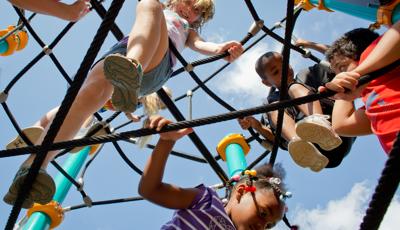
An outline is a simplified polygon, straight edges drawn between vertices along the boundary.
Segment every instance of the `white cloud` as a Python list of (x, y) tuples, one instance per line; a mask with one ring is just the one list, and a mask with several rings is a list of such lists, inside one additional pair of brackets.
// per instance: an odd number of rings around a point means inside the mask
[[(367, 187), (367, 184), (364, 182), (355, 184), (349, 193), (344, 197), (340, 199), (331, 201), (324, 207), (318, 207), (310, 210), (299, 208), (295, 208), (295, 217), (291, 220), (291, 224), (295, 224), (299, 225), (301, 229), (314, 230), (318, 230), (322, 229), (327, 230), (351, 230), (358, 229), (370, 201), (373, 189)], [(400, 220), (398, 217), (400, 210), (400, 201), (399, 197), (395, 196), (391, 204), (379, 229), (382, 230), (388, 230), (397, 229), (400, 224)], [(276, 229), (286, 229), (283, 227), (279, 227)]]
[(222, 76), (218, 78), (216, 86), (218, 91), (223, 94), (237, 105), (236, 107), (249, 107), (259, 105), (261, 104), (263, 99), (268, 95), (269, 88), (263, 85), (254, 69), (255, 61), (265, 52), (270, 50), (267, 44), (259, 42), (259, 44), (251, 49), (241, 56), (238, 60), (234, 62), (229, 70), (222, 74)]

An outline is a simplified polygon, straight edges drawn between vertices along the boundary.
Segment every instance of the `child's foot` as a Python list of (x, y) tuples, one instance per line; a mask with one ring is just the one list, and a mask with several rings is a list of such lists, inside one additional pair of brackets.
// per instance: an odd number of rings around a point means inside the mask
[[(34, 203), (46, 204), (51, 201), (55, 192), (56, 188), (53, 180), (50, 175), (48, 175), (46, 171), (42, 169), (40, 169), (35, 182), (33, 184), (29, 194), (28, 194), (23, 203), (22, 207), (27, 209), (32, 207)], [(21, 167), (18, 171), (7, 193), (3, 199), (7, 204), (14, 205), (17, 198), (18, 192), (22, 185), (28, 173), (29, 168), (25, 167)]]
[(307, 167), (311, 169), (312, 171), (317, 172), (321, 171), (329, 162), (328, 158), (321, 154), (317, 148), (313, 144), (309, 142), (296, 137), (291, 140), (288, 145), (288, 150), (291, 156), (295, 163), (302, 167), (306, 168)]
[[(44, 130), (42, 127), (38, 126), (33, 126), (23, 129), (22, 131), (26, 136), (32, 143), (36, 143), (44, 131)], [(6, 149), (12, 149), (26, 147), (27, 145), (20, 135), (19, 137), (19, 134), (16, 138), (6, 145)]]
[(137, 104), (138, 96), (141, 80), (143, 74), (141, 65), (135, 60), (131, 59), (119, 54), (111, 54), (104, 59), (104, 73), (106, 78), (114, 87), (114, 89), (111, 100), (113, 105), (116, 110), (131, 113), (135, 111)]
[(321, 148), (327, 151), (333, 150), (339, 146), (342, 142), (341, 138), (335, 133), (331, 126), (331, 123), (327, 119), (330, 117), (326, 115), (315, 114), (308, 116), (296, 123), (296, 132), (299, 137), (304, 140), (307, 141), (318, 144)]
[[(88, 128), (84, 135), (79, 135), (79, 134), (74, 138), (76, 139), (81, 138), (87, 135), (87, 134), (93, 132), (91, 131), (98, 127), (95, 125), (93, 125)], [(107, 133), (105, 129), (106, 128), (102, 128), (99, 130), (93, 135), (91, 136), (97, 136), (106, 135)], [(71, 150), (70, 149), (70, 153), (76, 153), (82, 150), (82, 149), (87, 146), (78, 146), (80, 147), (76, 147)]]

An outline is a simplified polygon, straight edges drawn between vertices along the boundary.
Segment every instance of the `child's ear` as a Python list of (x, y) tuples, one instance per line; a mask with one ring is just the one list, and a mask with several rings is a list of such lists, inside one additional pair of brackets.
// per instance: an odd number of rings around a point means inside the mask
[(236, 195), (235, 195), (238, 202), (239, 203), (242, 197), (245, 193), (245, 185), (243, 184), (239, 185), (238, 185), (235, 190), (236, 191)]

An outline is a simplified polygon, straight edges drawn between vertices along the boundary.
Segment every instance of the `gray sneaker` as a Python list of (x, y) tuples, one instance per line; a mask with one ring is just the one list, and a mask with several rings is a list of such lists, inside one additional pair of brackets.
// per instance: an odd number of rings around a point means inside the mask
[(303, 140), (314, 143), (318, 144), (323, 150), (329, 151), (334, 149), (338, 147), (342, 142), (341, 138), (336, 134), (332, 128), (331, 123), (328, 121), (329, 117), (328, 115), (315, 114), (308, 116), (296, 123), (296, 132), (299, 137)]
[(312, 171), (317, 172), (321, 171), (329, 162), (328, 158), (321, 154), (317, 148), (313, 144), (309, 142), (296, 137), (291, 140), (288, 144), (288, 150), (291, 156), (295, 163), (302, 167), (306, 168), (310, 168)]
[[(23, 203), (22, 207), (27, 209), (32, 207), (34, 203), (45, 204), (51, 201), (54, 195), (56, 188), (55, 184), (53, 180), (49, 174), (44, 170), (40, 169), (36, 179), (32, 186), (31, 190), (25, 199)], [(18, 171), (7, 193), (3, 199), (6, 204), (14, 205), (17, 198), (18, 193), (28, 173), (29, 168), (25, 167), (21, 167)]]
[(135, 60), (126, 57), (120, 54), (111, 54), (104, 59), (104, 72), (106, 79), (110, 81), (114, 88), (111, 100), (114, 107), (117, 111), (127, 112), (131, 113), (135, 111), (137, 106), (139, 90), (143, 73), (141, 65)]
[[(95, 124), (95, 122), (91, 123), (93, 124), (89, 124), (89, 127), (85, 127), (81, 128), (80, 132), (76, 135), (74, 139), (79, 139), (84, 137), (88, 135), (86, 134), (93, 132), (91, 131), (98, 127)], [(94, 137), (104, 135), (108, 134), (107, 133), (105, 129), (105, 127), (104, 127), (99, 130), (93, 135), (91, 136)], [(70, 150), (70, 153), (76, 153), (82, 150), (82, 149), (86, 147), (87, 146), (78, 146), (80, 147), (76, 147)]]

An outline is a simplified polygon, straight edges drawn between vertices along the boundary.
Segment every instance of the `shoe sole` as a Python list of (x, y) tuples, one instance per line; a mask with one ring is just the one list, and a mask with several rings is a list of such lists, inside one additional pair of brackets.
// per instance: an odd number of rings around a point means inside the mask
[[(22, 131), (25, 135), (32, 143), (36, 143), (44, 131), (44, 129), (40, 127), (29, 127), (27, 128), (22, 130)], [(8, 144), (7, 143), (6, 148), (7, 150), (12, 149), (26, 147), (28, 146), (19, 134), (17, 137)]]
[(296, 124), (296, 132), (297, 134), (302, 140), (318, 144), (321, 148), (327, 151), (333, 150), (334, 149), (338, 147), (342, 142), (341, 138), (333, 133), (332, 130), (326, 127), (317, 124), (302, 122), (304, 123), (300, 123)]
[[(30, 192), (25, 199), (21, 207), (27, 209), (32, 207), (34, 203), (45, 204), (49, 203), (52, 199), (55, 192), (55, 185), (52, 179), (47, 173), (39, 172), (35, 182), (33, 183), (32, 188)], [(27, 175), (27, 172), (25, 175), (21, 175), (14, 181), (10, 187), (8, 192), (3, 199), (7, 204), (14, 205), (17, 198), (19, 189), (21, 188), (24, 181)]]
[(312, 171), (317, 172), (321, 171), (329, 162), (328, 158), (327, 158), (323, 155), (310, 143), (303, 140), (298, 140), (300, 141), (290, 142), (288, 146), (288, 150), (292, 158), (295, 162), (297, 164), (302, 167), (306, 168), (310, 168)]
[(124, 56), (115, 54), (107, 56), (104, 60), (104, 72), (106, 79), (110, 81), (114, 88), (111, 100), (113, 105), (116, 110), (131, 113), (135, 111), (137, 104), (138, 96), (138, 92), (140, 85), (140, 77), (137, 69), (133, 63)]

